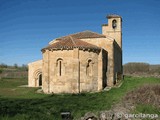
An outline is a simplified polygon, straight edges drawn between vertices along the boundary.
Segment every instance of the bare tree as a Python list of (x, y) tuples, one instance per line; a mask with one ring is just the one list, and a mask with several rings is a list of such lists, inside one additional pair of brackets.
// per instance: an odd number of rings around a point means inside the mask
[(131, 73), (129, 74), (136, 73), (148, 73), (150, 69), (150, 65), (147, 63), (128, 63), (123, 66), (124, 72), (125, 73)]

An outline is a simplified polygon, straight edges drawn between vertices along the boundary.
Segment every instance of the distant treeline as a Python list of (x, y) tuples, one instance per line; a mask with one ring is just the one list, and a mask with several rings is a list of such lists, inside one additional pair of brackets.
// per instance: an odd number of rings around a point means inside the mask
[(22, 66), (18, 66), (17, 64), (12, 65), (14, 66), (3, 64), (4, 63), (0, 64), (0, 78), (26, 78), (28, 75), (28, 66), (24, 64)]
[(14, 65), (9, 65), (2, 63), (0, 65), (1, 70), (3, 68), (15, 68), (24, 69), (28, 69), (28, 66), (24, 64), (21, 65), (23, 66), (17, 66), (19, 65), (15, 63)]
[[(123, 65), (123, 71), (124, 75), (135, 75), (142, 76), (140, 75), (145, 76), (143, 75), (148, 76), (153, 76), (160, 77), (160, 65), (151, 65), (147, 63), (143, 63), (133, 62), (132, 63), (128, 63)], [(4, 64), (0, 64), (0, 78), (4, 77), (7, 78), (15, 78), (28, 77), (28, 66), (26, 65), (19, 66), (16, 64), (15, 64), (12, 66), (11, 66)]]
[(138, 63), (132, 62), (134, 63), (128, 63), (123, 65), (123, 70), (124, 74), (137, 74), (141, 73), (142, 75), (142, 73), (151, 74), (159, 74), (160, 76), (160, 65), (151, 65), (147, 63)]

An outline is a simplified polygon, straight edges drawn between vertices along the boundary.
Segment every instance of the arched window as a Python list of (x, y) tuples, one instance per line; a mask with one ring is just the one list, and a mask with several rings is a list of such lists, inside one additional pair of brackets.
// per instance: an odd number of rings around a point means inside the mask
[(62, 70), (62, 61), (59, 61), (59, 76), (61, 76)]
[(89, 59), (87, 63), (86, 70), (86, 75), (88, 76), (92, 76), (92, 60)]
[(114, 30), (117, 26), (117, 21), (114, 19), (112, 22), (112, 27)]
[(62, 76), (63, 72), (62, 74), (63, 66), (63, 59), (59, 58), (57, 61), (57, 74), (58, 76)]

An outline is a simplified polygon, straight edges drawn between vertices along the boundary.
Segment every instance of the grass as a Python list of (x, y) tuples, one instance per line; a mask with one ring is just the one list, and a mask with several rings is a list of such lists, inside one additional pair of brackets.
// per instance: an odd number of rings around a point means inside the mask
[(160, 115), (160, 110), (157, 108), (151, 105), (142, 104), (138, 104), (136, 107), (136, 110), (135, 108), (134, 113), (139, 113), (140, 112), (146, 114), (156, 114)]
[(160, 109), (151, 105), (143, 104), (139, 104), (135, 107), (137, 108), (131, 113), (135, 114), (139, 114), (142, 113), (146, 115), (148, 114), (151, 115), (145, 118), (140, 118), (143, 120), (148, 120), (155, 119), (155, 118), (157, 119), (155, 120), (159, 119), (157, 118), (156, 118), (158, 114), (158, 117), (160, 117)]
[(39, 94), (35, 94), (35, 91), (40, 88), (32, 88), (18, 87), (22, 85), (26, 85), (28, 84), (27, 82), (27, 78), (4, 78), (0, 80), (0, 98), (18, 98), (16, 99), (24, 98), (22, 99), (38, 98), (44, 97), (47, 95)]
[[(113, 88), (109, 91), (105, 91), (97, 93), (86, 93), (78, 94), (80, 95), (74, 94), (48, 95), (36, 93), (34, 92), (38, 89), (36, 88), (26, 88), (18, 87), (18, 86), (27, 84), (27, 79), (4, 79), (0, 80), (0, 119), (5, 120), (45, 120), (57, 120), (61, 119), (60, 113), (63, 111), (69, 111), (71, 112), (74, 119), (79, 118), (85, 114), (86, 113), (90, 111), (98, 114), (98, 111), (110, 109), (112, 106), (122, 100), (122, 99), (126, 94), (128, 92), (144, 84), (160, 84), (160, 79), (156, 78), (141, 78), (129, 77), (125, 77), (125, 78), (121, 87), (119, 88)], [(140, 106), (136, 108), (136, 112), (141, 111), (139, 112), (143, 112), (144, 106)], [(148, 107), (147, 109), (151, 110), (155, 108)]]

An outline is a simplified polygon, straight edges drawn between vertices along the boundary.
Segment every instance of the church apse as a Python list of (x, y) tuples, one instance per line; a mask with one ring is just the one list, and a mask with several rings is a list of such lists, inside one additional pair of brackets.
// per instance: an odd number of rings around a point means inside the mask
[(102, 25), (102, 34), (90, 31), (84, 31), (57, 38), (49, 42), (48, 46), (41, 50), (43, 56), (42, 60), (37, 61), (28, 64), (29, 68), (29, 72), (28, 83), (30, 87), (36, 87), (42, 85), (42, 89), (44, 93), (72, 93), (89, 92), (102, 91), (106, 87), (113, 87), (116, 83), (115, 81), (120, 79), (120, 75), (122, 75), (122, 18), (117, 15), (107, 15), (108, 20), (108, 24)]

